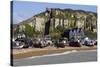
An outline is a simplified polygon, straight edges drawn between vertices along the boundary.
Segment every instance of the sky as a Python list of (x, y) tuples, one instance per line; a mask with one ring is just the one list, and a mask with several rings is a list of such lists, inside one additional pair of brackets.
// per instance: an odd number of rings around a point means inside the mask
[(12, 4), (13, 8), (12, 6), (13, 9), (11, 14), (13, 15), (13, 23), (16, 24), (21, 22), (22, 21), (32, 17), (33, 16), (44, 11), (45, 11), (46, 8), (54, 8), (67, 9), (68, 8), (76, 10), (82, 10), (94, 12), (97, 12), (97, 6), (83, 5), (79, 5), (69, 4), (65, 4), (51, 3), (35, 2), (21, 1), (13, 1), (13, 6)]

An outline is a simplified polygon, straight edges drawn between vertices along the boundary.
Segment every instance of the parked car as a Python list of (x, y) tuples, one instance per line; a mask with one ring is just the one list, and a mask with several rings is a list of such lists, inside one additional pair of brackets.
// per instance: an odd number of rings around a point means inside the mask
[(38, 38), (40, 39), (33, 39), (33, 47), (39, 48), (43, 48), (47, 46), (45, 40)]
[(93, 42), (95, 41), (87, 37), (85, 37), (83, 41), (83, 45), (88, 46), (94, 46), (95, 43)]
[(67, 43), (67, 39), (63, 38), (59, 38), (61, 39), (56, 40), (55, 45), (58, 49), (60, 47), (63, 48), (65, 47)]
[(94, 43), (94, 45), (97, 45), (97, 40), (95, 40)]
[(17, 46), (17, 48), (28, 48), (29, 47), (28, 40), (25, 38), (17, 38), (15, 41), (15, 42)]
[(69, 46), (74, 47), (81, 47), (81, 45), (80, 40), (77, 39), (76, 41), (73, 37), (69, 42)]
[(12, 43), (13, 41), (13, 48), (28, 48), (29, 47), (29, 43), (28, 40), (30, 39), (27, 39), (24, 33), (20, 33), (14, 38), (13, 39)]
[(43, 37), (44, 42), (45, 40), (46, 46), (53, 46), (53, 43), (51, 37), (48, 35), (47, 35)]

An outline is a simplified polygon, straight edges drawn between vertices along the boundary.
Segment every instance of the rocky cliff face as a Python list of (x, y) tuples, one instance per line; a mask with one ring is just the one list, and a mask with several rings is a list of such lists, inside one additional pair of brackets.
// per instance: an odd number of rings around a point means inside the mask
[[(51, 8), (52, 14), (51, 22), (50, 26), (50, 30), (51, 28), (52, 30), (58, 26), (59, 25), (65, 28), (66, 28), (81, 27), (86, 30), (94, 31), (92, 30), (97, 29), (97, 13), (91, 12), (80, 10), (65, 9), (53, 8)], [(27, 23), (31, 26), (33, 27), (38, 31), (43, 31), (44, 29), (45, 23), (47, 18), (46, 14), (46, 10), (45, 12), (41, 12), (40, 14), (35, 15), (32, 17), (20, 23), (19, 25), (22, 25), (23, 23)]]

